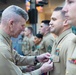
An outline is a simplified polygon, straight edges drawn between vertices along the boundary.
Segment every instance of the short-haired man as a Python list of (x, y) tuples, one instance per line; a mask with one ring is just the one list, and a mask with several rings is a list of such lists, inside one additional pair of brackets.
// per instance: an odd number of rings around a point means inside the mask
[[(69, 47), (69, 51), (67, 52), (69, 52), (67, 60), (67, 66), (66, 75), (76, 75), (76, 37), (75, 37)], [(72, 26), (76, 26), (76, 12), (75, 14), (76, 10), (76, 0), (65, 0), (65, 4), (62, 10), (65, 14), (65, 16), (67, 20), (68, 23)]]
[(50, 52), (51, 53), (54, 40), (54, 38), (52, 34), (51, 32), (50, 34), (50, 30), (49, 25), (50, 20), (43, 20), (40, 25), (40, 27), (39, 32), (43, 35), (43, 39), (41, 43), (41, 50), (40, 54), (47, 52)]
[(25, 28), (23, 34), (24, 32), (24, 36), (22, 44), (22, 50), (23, 54), (27, 56), (27, 55), (31, 55), (32, 46), (34, 45), (33, 40), (34, 39), (33, 32), (33, 28), (29, 26)]
[(50, 29), (51, 27), (50, 31), (56, 35), (57, 35), (57, 37), (53, 45), (52, 51), (51, 54), (52, 55), (51, 59), (54, 63), (54, 70), (50, 72), (50, 75), (65, 75), (66, 70), (66, 66), (67, 60), (66, 62), (67, 58), (67, 52), (69, 49), (69, 45), (72, 41), (72, 40), (75, 36), (72, 31), (71, 28), (72, 27), (68, 24), (63, 12), (62, 11), (62, 7), (59, 7), (55, 8), (51, 16), (51, 19), (49, 25), (50, 23)]

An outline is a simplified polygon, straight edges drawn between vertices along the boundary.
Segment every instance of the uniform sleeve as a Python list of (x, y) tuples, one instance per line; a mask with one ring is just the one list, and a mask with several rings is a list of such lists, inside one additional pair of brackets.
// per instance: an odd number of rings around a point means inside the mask
[(69, 47), (69, 48), (68, 52), (67, 57), (66, 70), (66, 75), (76, 75), (76, 43), (72, 43)]
[(18, 54), (15, 50), (11, 50), (13, 51), (12, 54), (13, 59), (15, 64), (19, 66), (32, 65), (34, 65), (35, 57), (36, 56), (22, 56)]
[(41, 73), (41, 71), (39, 69), (31, 72), (23, 73), (22, 72), (19, 68), (18, 66), (17, 66), (12, 62), (5, 57), (5, 55), (0, 53), (0, 61), (1, 59), (0, 64), (0, 75), (40, 75)]
[(41, 51), (42, 51), (44, 52), (42, 53), (47, 52), (51, 53), (53, 44), (54, 42), (54, 40), (52, 36), (47, 36), (46, 39), (45, 37), (41, 43)]
[(51, 53), (53, 44), (54, 41), (51, 39), (49, 39), (45, 41), (45, 47), (47, 52)]
[(41, 72), (38, 68), (37, 70), (27, 73), (23, 74), (26, 75), (41, 75)]
[(22, 44), (22, 51), (24, 54), (25, 55), (30, 55), (31, 51), (30, 47), (30, 43), (28, 39), (29, 38), (24, 38)]

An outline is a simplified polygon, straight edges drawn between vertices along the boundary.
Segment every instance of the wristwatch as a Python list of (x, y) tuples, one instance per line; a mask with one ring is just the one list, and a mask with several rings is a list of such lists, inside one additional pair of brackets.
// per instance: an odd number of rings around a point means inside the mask
[(35, 56), (35, 60), (34, 65), (35, 65), (40, 62), (38, 60), (37, 57), (37, 56)]

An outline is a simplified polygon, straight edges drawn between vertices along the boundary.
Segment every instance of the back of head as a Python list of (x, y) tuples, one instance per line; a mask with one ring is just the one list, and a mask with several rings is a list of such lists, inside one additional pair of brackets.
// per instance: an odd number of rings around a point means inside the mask
[(62, 11), (63, 7), (57, 7), (53, 10), (56, 11), (60, 11), (61, 13), (61, 15), (64, 19), (65, 17), (64, 11), (63, 13)]
[(1, 18), (3, 10), (1, 10), (0, 13), (0, 20), (1, 22)]
[(61, 19), (64, 21), (62, 23), (64, 27), (60, 30), (64, 31), (70, 28), (70, 25), (69, 25), (65, 16), (65, 13), (62, 11), (63, 7), (57, 7), (53, 10), (56, 12), (60, 12)]
[(61, 11), (63, 7), (57, 7), (53, 10), (56, 11)]
[(44, 20), (42, 21), (41, 22), (39, 32), (40, 33), (44, 35), (48, 34), (50, 31), (49, 24), (50, 20)]
[(18, 19), (18, 16), (20, 16), (26, 20), (27, 22), (28, 18), (28, 15), (25, 10), (24, 10), (18, 6), (14, 5), (12, 5), (8, 7), (3, 11), (1, 19), (1, 22), (6, 22), (10, 20), (10, 18), (13, 18)]
[(37, 38), (41, 38), (42, 40), (43, 36), (43, 35), (39, 33), (35, 35)]
[(30, 27), (27, 27), (33, 35), (33, 28), (29, 26)]
[(49, 26), (49, 24), (50, 20), (44, 20), (40, 22), (43, 23), (48, 26)]

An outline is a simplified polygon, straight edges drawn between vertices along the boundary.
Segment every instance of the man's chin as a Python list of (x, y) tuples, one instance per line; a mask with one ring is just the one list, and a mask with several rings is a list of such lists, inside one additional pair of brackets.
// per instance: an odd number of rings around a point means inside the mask
[(74, 26), (76, 27), (76, 21), (74, 22), (73, 22), (69, 25)]

